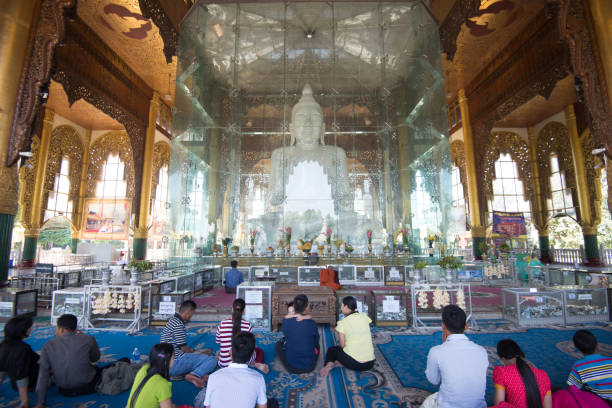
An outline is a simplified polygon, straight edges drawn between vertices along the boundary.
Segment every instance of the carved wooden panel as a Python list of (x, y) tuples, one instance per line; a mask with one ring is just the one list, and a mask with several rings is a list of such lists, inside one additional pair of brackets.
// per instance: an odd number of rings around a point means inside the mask
[(309, 301), (310, 309), (309, 313), (318, 324), (327, 323), (334, 327), (336, 323), (336, 300), (333, 292), (331, 288), (324, 286), (307, 287), (294, 284), (289, 284), (279, 283), (274, 286), (272, 298), (272, 327), (275, 328), (281, 323), (283, 318), (287, 313), (287, 304), (292, 301), (296, 295), (303, 294), (307, 296)]

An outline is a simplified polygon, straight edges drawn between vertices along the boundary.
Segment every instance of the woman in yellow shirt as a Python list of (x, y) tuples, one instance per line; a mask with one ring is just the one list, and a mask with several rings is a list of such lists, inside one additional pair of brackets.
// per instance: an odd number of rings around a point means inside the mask
[(174, 351), (173, 346), (167, 343), (161, 343), (153, 346), (150, 351), (149, 358), (149, 363), (144, 365), (138, 372), (135, 378), (127, 404), (127, 408), (173, 408), (171, 397), (171, 387), (169, 371), (174, 361)]
[(357, 303), (355, 298), (351, 296), (347, 296), (342, 299), (341, 311), (346, 316), (338, 322), (336, 329), (339, 345), (329, 348), (326, 354), (324, 367), (320, 371), (320, 376), (326, 377), (333, 368), (343, 366), (349, 369), (360, 371), (366, 371), (373, 368), (375, 359), (371, 333), (370, 328), (371, 319), (364, 313), (357, 312)]

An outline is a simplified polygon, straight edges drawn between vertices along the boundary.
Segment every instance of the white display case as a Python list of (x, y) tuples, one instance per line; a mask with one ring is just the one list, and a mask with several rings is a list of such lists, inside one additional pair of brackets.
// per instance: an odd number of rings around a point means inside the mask
[(599, 321), (609, 321), (608, 300), (608, 290), (605, 288), (590, 288), (575, 286), (562, 286), (552, 288), (563, 292), (564, 297), (565, 315), (565, 323), (569, 324), (590, 322)]
[(381, 265), (367, 265), (363, 266), (359, 264), (356, 268), (356, 279), (355, 284), (358, 286), (384, 286), (385, 283), (384, 278), (384, 267)]
[(298, 268), (290, 266), (272, 266), (271, 269), (271, 276), (275, 278), (275, 283), (297, 283), (298, 279)]
[(371, 318), (373, 317), (371, 313), (371, 301), (372, 297), (370, 291), (364, 290), (343, 290), (339, 291), (336, 291), (335, 294), (337, 300), (337, 304), (338, 320), (345, 318), (341, 310), (342, 300), (344, 297), (351, 296), (355, 298), (357, 303), (357, 311), (361, 313), (365, 313)]
[(416, 328), (421, 327), (427, 327), (425, 321), (441, 321), (441, 312), (442, 308), (448, 305), (453, 304), (458, 306), (464, 310), (467, 316), (467, 321), (473, 326), (477, 326), (476, 322), (473, 318), (472, 308), (471, 285), (467, 283), (446, 283), (430, 284), (425, 283), (410, 285), (413, 326)]
[(332, 265), (327, 265), (327, 269), (332, 269), (338, 272), (338, 280), (341, 285), (354, 285), (356, 281), (356, 265), (341, 265), (336, 264)]
[(502, 289), (503, 310), (503, 318), (512, 322), (520, 326), (529, 326), (545, 324), (564, 324), (564, 305), (563, 294), (561, 291), (549, 289), (523, 287), (525, 288), (506, 288)]
[(34, 289), (14, 289), (2, 288), (0, 291), (0, 322), (5, 322), (16, 316), (28, 316), (32, 317), (36, 316), (37, 310), (37, 291)]
[(385, 265), (384, 268), (384, 280), (385, 286), (405, 286), (406, 278), (408, 270), (408, 267), (403, 265)]
[[(250, 278), (250, 267), (237, 267), (238, 270), (242, 273), (243, 277), (243, 281), (248, 281)], [(223, 267), (223, 279), (222, 284), (224, 284), (225, 280), (225, 276), (227, 272), (231, 269), (233, 268), (229, 267)]]
[(78, 321), (78, 327), (83, 329), (87, 327), (85, 326), (87, 306), (87, 295), (84, 287), (80, 288), (61, 289), (53, 292), (51, 315), (50, 317), (51, 325), (55, 325), (57, 320), (61, 315), (69, 313), (75, 315)]
[(376, 326), (407, 326), (409, 322), (407, 298), (407, 293), (403, 290), (372, 290), (372, 296), (373, 320)]
[(255, 331), (269, 331), (271, 328), (271, 310), (272, 292), (275, 285), (270, 282), (248, 281), (242, 283), (237, 287), (236, 298), (242, 298), (246, 304), (243, 316), (244, 319), (249, 321)]
[(463, 263), (461, 268), (456, 271), (456, 279), (461, 282), (482, 282), (484, 279), (484, 263)]
[(151, 297), (151, 311), (149, 319), (149, 325), (154, 326), (164, 326), (170, 318), (174, 316), (175, 313), (178, 313), (180, 306), (184, 301), (191, 299), (192, 295), (192, 291), (177, 291), (177, 292), (158, 294), (153, 294)]
[(141, 318), (141, 300), (142, 290), (141, 286), (109, 285), (86, 285), (85, 289), (87, 297), (87, 320), (85, 326), (90, 329), (94, 329), (99, 330), (137, 332), (143, 328), (143, 322)]
[(304, 266), (302, 267), (298, 267), (298, 286), (320, 286), (320, 267), (310, 266)]

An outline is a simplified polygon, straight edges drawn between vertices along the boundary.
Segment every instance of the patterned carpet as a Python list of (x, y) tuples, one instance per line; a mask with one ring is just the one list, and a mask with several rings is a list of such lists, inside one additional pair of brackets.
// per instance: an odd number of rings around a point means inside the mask
[[(282, 337), (281, 333), (256, 333), (257, 345), (264, 350), (266, 363), (270, 364), (271, 371), (266, 377), (269, 397), (276, 397), (283, 407), (291, 408), (322, 407), (339, 408), (392, 407), (417, 407), (430, 392), (435, 391), (435, 387), (428, 383), (424, 374), (427, 353), (430, 347), (441, 342), (441, 332), (430, 330), (426, 332), (405, 328), (373, 328), (375, 349), (377, 361), (373, 370), (360, 374), (346, 370), (334, 370), (329, 378), (323, 379), (314, 373), (299, 375), (288, 374), (275, 358), (274, 343)], [(554, 385), (562, 386), (573, 361), (580, 357), (570, 341), (576, 328), (549, 327), (524, 330), (515, 328), (502, 320), (480, 321), (480, 331), (467, 334), (471, 339), (487, 348), (490, 362), (487, 397), (491, 404), (492, 391), (491, 374), (494, 366), (501, 364), (495, 353), (495, 347), (498, 340), (509, 337), (513, 338), (523, 347), (528, 359), (538, 367), (547, 371)], [(138, 347), (143, 355), (159, 340), (159, 330), (147, 330), (134, 336), (113, 332), (93, 332), (101, 348), (104, 361), (111, 361), (131, 354), (134, 347)], [(47, 407), (96, 408), (124, 407), (128, 396), (127, 392), (115, 397), (95, 395), (68, 399), (59, 395), (53, 386), (48, 395)], [(188, 343), (199, 349), (217, 350), (214, 341), (215, 323), (198, 322), (190, 324)], [(192, 404), (198, 391), (194, 386), (185, 382), (175, 382), (173, 386), (173, 400), (176, 405)], [(604, 325), (590, 326), (600, 341), (604, 354), (612, 354), (612, 330)], [(49, 327), (37, 327), (28, 341), (35, 350), (39, 350), (46, 341), (54, 336), (54, 330)], [(0, 387), (0, 408), (18, 406), (18, 397), (6, 380)], [(336, 340), (328, 326), (321, 326), (322, 349), (326, 350)], [(317, 372), (323, 363), (321, 358), (318, 363)]]

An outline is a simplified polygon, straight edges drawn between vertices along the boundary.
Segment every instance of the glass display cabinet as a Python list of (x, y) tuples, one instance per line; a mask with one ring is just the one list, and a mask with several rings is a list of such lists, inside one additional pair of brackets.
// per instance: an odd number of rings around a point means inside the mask
[[(193, 286), (193, 296), (197, 296), (201, 295), (204, 291), (205, 283), (206, 279), (205, 278), (205, 271), (207, 270), (200, 269), (194, 271), (193, 276), (194, 283)], [(211, 273), (212, 275), (212, 269), (211, 271), (210, 269)]]
[(472, 308), (471, 285), (468, 283), (446, 283), (430, 284), (426, 283), (420, 284), (415, 283), (410, 286), (412, 317), (413, 327), (427, 327), (425, 321), (441, 321), (441, 309), (448, 305), (453, 304), (462, 308), (465, 312), (467, 316), (467, 320), (473, 326), (477, 326), (477, 322), (473, 319)]
[(439, 283), (441, 280), (445, 278), (445, 272), (440, 266), (436, 265), (428, 265), (422, 269), (421, 274), (421, 282), (435, 283)]
[(62, 269), (59, 266), (56, 275), (59, 280), (59, 284), (60, 288), (64, 288), (77, 287), (81, 285), (81, 281), (82, 269), (80, 268), (76, 269), (72, 268)]
[[(549, 266), (545, 265), (534, 265), (530, 266), (528, 265), (523, 268), (517, 267), (517, 279), (530, 282), (530, 284), (537, 285), (549, 284)], [(526, 272), (521, 272), (524, 270)]]
[(372, 290), (372, 303), (374, 315), (374, 322), (376, 326), (407, 326), (409, 322), (407, 298), (407, 293), (402, 290)]
[(339, 265), (327, 265), (327, 267), (338, 271), (338, 277), (340, 285), (354, 285), (356, 281), (356, 265)]
[(408, 266), (398, 265), (385, 265), (384, 268), (384, 282), (385, 286), (405, 286), (407, 269), (409, 268)]
[(37, 291), (37, 306), (47, 308), (51, 307), (53, 291), (60, 289), (59, 278), (46, 275), (26, 275), (10, 279), (9, 283), (11, 289), (20, 290), (24, 290), (29, 289)]
[(87, 318), (85, 325), (88, 329), (105, 330), (109, 331), (114, 330), (132, 332), (139, 331), (143, 326), (141, 315), (142, 290), (141, 286), (110, 285), (106, 286), (102, 285), (89, 285), (85, 287), (87, 299)]
[(237, 292), (236, 297), (244, 299), (246, 304), (243, 318), (251, 323), (253, 330), (268, 331), (271, 329), (271, 306), (272, 292), (274, 287), (274, 283), (268, 282), (251, 281), (241, 283), (237, 288)]
[(544, 324), (564, 324), (564, 308), (563, 293), (557, 290), (523, 287), (525, 288), (506, 288), (502, 289), (503, 310), (503, 318), (512, 322), (519, 326), (530, 326)]
[(298, 286), (320, 286), (320, 267), (315, 267), (307, 266), (309, 267), (303, 266), (305, 267), (298, 267)]
[(484, 279), (484, 263), (464, 263), (461, 268), (456, 271), (456, 278), (458, 281), (473, 282), (482, 282)]
[(547, 281), (550, 286), (569, 285), (578, 285), (578, 280), (576, 271), (574, 268), (566, 267), (560, 267), (550, 266), (547, 268), (548, 276), (548, 281)]
[(176, 291), (178, 292), (153, 294), (151, 297), (151, 304), (149, 320), (149, 326), (164, 326), (170, 318), (174, 316), (175, 313), (178, 313), (180, 306), (184, 301), (191, 299), (192, 291)]
[(87, 297), (85, 288), (72, 288), (68, 289), (61, 289), (53, 292), (51, 317), (50, 317), (51, 325), (55, 325), (58, 318), (62, 315), (67, 313), (75, 315), (77, 318), (79, 328), (85, 328), (85, 323), (87, 304)]
[(0, 291), (0, 322), (6, 322), (12, 318), (18, 316), (27, 316), (32, 317), (36, 316), (37, 310), (37, 291), (34, 289), (16, 289), (2, 288)]
[(189, 291), (193, 295), (195, 280), (195, 275), (192, 273), (186, 273), (173, 278), (177, 280), (176, 288), (177, 286), (176, 292), (180, 292), (178, 293)]
[[(248, 281), (250, 278), (250, 267), (238, 267), (237, 269), (242, 273), (243, 277), (243, 281)], [(225, 276), (227, 272), (232, 268), (230, 267), (223, 267), (223, 280), (222, 284), (224, 284), (225, 280)]]
[(273, 266), (271, 269), (271, 274), (275, 279), (275, 283), (297, 283), (298, 277), (298, 268), (289, 266)]
[(250, 269), (250, 275), (249, 275), (253, 280), (257, 278), (268, 278), (271, 276), (270, 273), (270, 267), (266, 265), (259, 265), (255, 266), (251, 266)]
[(364, 290), (342, 290), (334, 292), (337, 300), (338, 321), (344, 318), (341, 309), (342, 299), (347, 296), (351, 296), (355, 298), (357, 302), (357, 311), (361, 313), (366, 313), (374, 321), (373, 317), (371, 314), (371, 301), (372, 297), (370, 291)]
[(356, 278), (355, 285), (360, 286), (384, 286), (384, 270), (383, 266), (373, 266), (369, 265), (365, 266), (359, 265), (356, 268)]
[(565, 323), (569, 324), (609, 320), (608, 299), (608, 290), (605, 288), (589, 288), (577, 286), (558, 286), (553, 289), (562, 291), (564, 297), (565, 315)]

